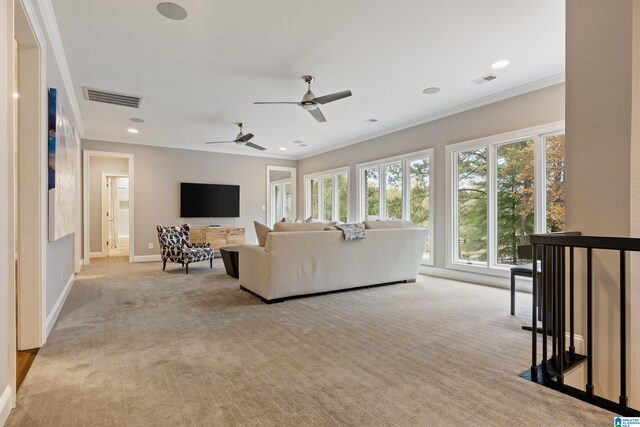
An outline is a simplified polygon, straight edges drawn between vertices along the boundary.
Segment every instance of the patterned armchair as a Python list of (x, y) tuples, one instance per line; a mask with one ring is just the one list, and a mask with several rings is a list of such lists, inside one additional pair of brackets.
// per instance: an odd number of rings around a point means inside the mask
[(162, 251), (163, 271), (165, 271), (167, 261), (179, 263), (186, 267), (186, 272), (188, 275), (188, 267), (189, 263), (209, 260), (211, 269), (214, 256), (214, 252), (208, 243), (190, 243), (190, 227), (187, 223), (180, 226), (165, 227), (161, 225), (156, 225), (160, 246)]

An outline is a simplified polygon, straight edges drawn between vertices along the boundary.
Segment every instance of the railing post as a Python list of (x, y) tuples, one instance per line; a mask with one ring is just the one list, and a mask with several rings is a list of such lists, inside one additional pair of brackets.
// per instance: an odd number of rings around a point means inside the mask
[(540, 309), (542, 313), (542, 371), (543, 377), (549, 377), (547, 366), (547, 324), (547, 305), (546, 307), (547, 299), (547, 265), (547, 245), (542, 244), (541, 283), (540, 287), (541, 291)]
[(532, 258), (533, 263), (532, 302), (532, 354), (531, 375), (531, 379), (533, 382), (537, 382), (537, 317), (536, 313), (537, 301), (538, 276), (537, 269), (537, 245), (533, 244), (532, 247), (533, 251)]
[(625, 251), (621, 249), (620, 254), (620, 390), (619, 403), (622, 412), (626, 411), (628, 406), (628, 399), (626, 393), (626, 262)]
[(573, 245), (570, 249), (570, 285), (569, 295), (570, 313), (570, 335), (569, 356), (571, 361), (574, 362), (575, 360), (575, 351), (574, 332), (575, 334), (574, 321), (574, 248)]
[(592, 248), (588, 247), (587, 250), (587, 350), (586, 354), (587, 360), (587, 374), (586, 393), (588, 399), (592, 399), (594, 394), (593, 377), (593, 330), (592, 332), (593, 324), (593, 288), (592, 265)]
[(558, 384), (561, 389), (564, 384), (564, 373), (563, 375), (564, 365), (565, 319), (565, 280), (564, 276), (565, 272), (564, 263), (564, 259), (565, 247), (559, 245), (558, 250), (558, 275), (559, 273), (558, 282), (558, 317), (557, 321), (558, 327), (558, 366), (557, 370), (558, 374)]

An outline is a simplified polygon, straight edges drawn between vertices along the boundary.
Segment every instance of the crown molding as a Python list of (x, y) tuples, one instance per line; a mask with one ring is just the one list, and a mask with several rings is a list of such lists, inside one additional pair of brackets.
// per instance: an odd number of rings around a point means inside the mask
[(92, 140), (106, 142), (111, 142), (134, 145), (148, 146), (158, 148), (178, 149), (182, 150), (199, 151), (204, 152), (243, 156), (271, 158), (297, 161), (296, 157), (289, 155), (274, 154), (261, 152), (257, 152), (255, 153), (250, 151), (244, 152), (240, 152), (229, 149), (220, 148), (215, 150), (208, 149), (204, 146), (201, 148), (194, 146), (186, 146), (175, 143), (164, 144), (160, 144), (148, 141), (133, 141), (122, 138), (107, 137), (93, 134), (87, 134), (81, 139), (86, 140)]
[(440, 119), (463, 112), (494, 103), (530, 92), (565, 82), (565, 73), (560, 73), (555, 75), (523, 85), (492, 95), (485, 97), (437, 112), (429, 115), (380, 130), (362, 137), (349, 140), (323, 148), (314, 151), (297, 157), (298, 161), (352, 145), (396, 132)]
[(75, 126), (82, 138), (84, 134), (84, 128), (76, 94), (63, 45), (58, 28), (53, 7), (50, 0), (40, 0), (35, 2), (40, 13), (46, 36), (46, 39), (49, 43), (53, 52), (53, 55), (61, 75), (64, 87), (64, 91), (69, 102)]

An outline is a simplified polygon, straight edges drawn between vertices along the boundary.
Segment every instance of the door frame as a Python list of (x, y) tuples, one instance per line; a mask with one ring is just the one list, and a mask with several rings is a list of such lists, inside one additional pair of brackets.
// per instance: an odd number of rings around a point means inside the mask
[[(129, 225), (130, 229), (129, 242), (129, 262), (134, 262), (135, 235), (134, 220), (134, 155), (129, 153), (89, 150), (84, 149), (83, 152), (83, 227), (84, 231), (83, 236), (84, 240), (83, 245), (83, 261), (85, 266), (90, 265), (90, 199), (91, 195), (89, 190), (90, 182), (90, 160), (92, 157), (113, 158), (124, 158), (128, 160), (129, 196)], [(102, 188), (100, 194), (97, 196), (102, 198)], [(104, 245), (101, 241), (101, 247), (104, 251)], [(101, 214), (101, 223), (103, 222)]]

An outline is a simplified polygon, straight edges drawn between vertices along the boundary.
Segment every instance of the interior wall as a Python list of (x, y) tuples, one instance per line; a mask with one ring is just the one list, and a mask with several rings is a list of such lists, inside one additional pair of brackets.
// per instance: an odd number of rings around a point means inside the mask
[(12, 145), (9, 132), (12, 127), (10, 120), (10, 98), (7, 94), (11, 93), (12, 87), (12, 78), (10, 79), (9, 72), (13, 67), (12, 49), (13, 39), (13, 20), (11, 12), (11, 7), (8, 0), (0, 0), (0, 90), (5, 96), (0, 97), (0, 254), (0, 424), (4, 424), (11, 408), (11, 392), (9, 382), (9, 352), (15, 350), (9, 348), (9, 334), (15, 333), (15, 326), (9, 321), (8, 314), (13, 311), (9, 309), (8, 288), (14, 284), (9, 281), (9, 257), (13, 258), (10, 252), (9, 229), (8, 217), (9, 215), (8, 208), (11, 204), (9, 198), (9, 177), (7, 173), (10, 169), (9, 164), (10, 160), (8, 148)]
[[(630, 236), (632, 216), (631, 177), (633, 146), (640, 143), (632, 140), (632, 111), (638, 107), (633, 104), (634, 80), (638, 79), (639, 65), (633, 63), (634, 2), (638, 7), (638, 0), (622, 0), (614, 2), (604, 2), (600, 0), (567, 0), (566, 99), (566, 223), (567, 229), (580, 231), (586, 235), (615, 236)], [(594, 251), (594, 341), (594, 379), (595, 393), (614, 401), (618, 401), (619, 391), (619, 256), (611, 251)], [(584, 262), (577, 262), (576, 267), (576, 279), (581, 285), (577, 287), (576, 332), (584, 336), (586, 321), (586, 298), (584, 294)], [(640, 408), (640, 388), (637, 382), (631, 389), (631, 406)], [(637, 333), (630, 343), (636, 345), (628, 360), (637, 361), (640, 357), (637, 342), (640, 338)], [(637, 293), (639, 284), (632, 281), (627, 287)], [(631, 325), (637, 322), (638, 316), (630, 311)], [(638, 370), (637, 363), (632, 363), (630, 368)], [(578, 376), (577, 380), (584, 384), (584, 377)]]
[(124, 158), (102, 157), (90, 156), (89, 196), (90, 244), (90, 252), (102, 252), (102, 173), (110, 173), (128, 175), (128, 159)]
[(355, 219), (357, 206), (356, 164), (430, 148), (434, 148), (434, 157), (432, 165), (432, 188), (436, 211), (432, 213), (434, 220), (434, 266), (444, 268), (446, 260), (445, 175), (445, 149), (446, 145), (564, 120), (564, 84), (558, 84), (538, 90), (393, 133), (339, 149), (300, 160), (298, 164), (298, 218), (304, 218), (304, 175), (345, 166), (350, 166), (350, 220)]
[[(261, 208), (266, 205), (266, 166), (271, 165), (295, 167), (297, 161), (166, 148), (92, 140), (83, 140), (82, 149), (130, 153), (134, 155), (134, 186), (133, 191), (135, 248), (131, 248), (136, 256), (159, 255), (156, 225), (178, 225), (186, 222), (194, 226), (204, 226), (210, 224), (233, 227), (245, 227), (247, 243), (257, 243), (253, 221), (266, 222), (266, 211)], [(187, 182), (240, 185), (240, 218), (180, 218), (179, 205), (180, 182)], [(148, 248), (149, 243), (153, 243), (153, 249)]]

